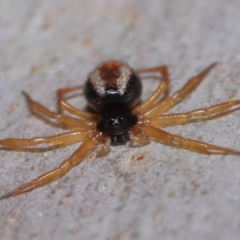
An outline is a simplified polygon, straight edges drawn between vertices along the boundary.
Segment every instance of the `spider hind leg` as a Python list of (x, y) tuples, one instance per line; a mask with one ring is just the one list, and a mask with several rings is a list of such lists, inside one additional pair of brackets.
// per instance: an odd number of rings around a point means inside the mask
[(23, 93), (25, 97), (29, 108), (31, 112), (41, 119), (45, 120), (45, 121), (49, 122), (49, 119), (53, 119), (57, 121), (58, 123), (62, 124), (68, 128), (77, 128), (75, 127), (82, 128), (88, 128), (93, 124), (94, 120), (95, 119), (88, 119), (84, 120), (76, 118), (61, 114), (58, 114), (49, 110), (38, 102), (32, 100), (30, 96), (25, 92), (23, 92)]
[(143, 114), (151, 110), (152, 106), (158, 99), (162, 94), (168, 90), (169, 80), (169, 75), (167, 66), (163, 65), (163, 66), (154, 67), (154, 68), (141, 69), (136, 72), (141, 73), (157, 72), (161, 74), (161, 76), (159, 84), (157, 88), (153, 94), (144, 102), (139, 105), (135, 108), (135, 111), (141, 113), (139, 114)]
[(190, 79), (183, 87), (174, 94), (164, 99), (158, 103), (155, 104), (152, 109), (145, 113), (145, 115), (149, 118), (162, 115), (164, 113), (175, 105), (180, 102), (198, 86), (202, 81), (210, 72), (217, 64), (218, 63), (213, 63), (208, 67), (198, 74)]
[(240, 100), (234, 100), (236, 101), (232, 101), (221, 103), (219, 104), (208, 108), (198, 109), (183, 113), (171, 114), (167, 114), (157, 117), (151, 118), (150, 121), (151, 124), (156, 127), (163, 127), (189, 123), (203, 121), (218, 118), (224, 116), (233, 112), (234, 111), (239, 110), (240, 106)]
[(77, 116), (87, 121), (90, 120), (98, 120), (99, 118), (100, 117), (96, 114), (83, 111), (74, 107), (65, 101), (65, 95), (68, 93), (78, 90), (81, 90), (85, 87), (81, 85), (79, 86), (78, 86), (67, 88), (58, 89), (56, 94), (57, 96), (57, 105), (58, 113), (60, 113), (61, 114), (63, 110), (64, 110)]

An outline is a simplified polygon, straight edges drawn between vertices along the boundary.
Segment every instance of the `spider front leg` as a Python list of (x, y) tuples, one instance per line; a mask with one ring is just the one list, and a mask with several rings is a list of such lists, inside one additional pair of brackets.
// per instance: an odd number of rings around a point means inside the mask
[(101, 148), (98, 152), (97, 155), (97, 157), (102, 157), (108, 154), (110, 150), (111, 140), (109, 137), (105, 137), (103, 146)]
[(199, 152), (205, 154), (225, 154), (236, 155), (240, 155), (240, 151), (238, 151), (222, 147), (209, 144), (195, 140), (184, 138), (180, 136), (171, 134), (167, 132), (149, 125), (143, 130), (145, 134), (150, 138), (148, 139), (164, 144), (177, 147), (185, 148), (190, 150)]
[(148, 144), (149, 142), (148, 136), (143, 132), (143, 129), (145, 125), (145, 123), (142, 116), (139, 116), (137, 124), (129, 131), (130, 146), (135, 147), (140, 147)]
[(98, 141), (94, 140), (85, 140), (87, 141), (83, 142), (81, 146), (66, 160), (57, 168), (52, 170), (25, 184), (5, 194), (1, 197), (0, 198), (1, 199), (13, 196), (29, 191), (33, 189), (49, 183), (65, 175), (69, 170), (77, 165), (88, 156), (89, 153), (98, 145)]
[[(193, 122), (208, 120), (209, 118), (214, 119), (230, 113), (240, 108), (240, 100), (234, 100), (236, 101), (232, 101), (223, 103), (207, 108), (203, 109), (199, 109), (184, 113), (174, 114), (170, 114), (162, 115), (162, 116), (149, 119), (149, 120), (151, 124), (152, 125), (156, 127), (163, 127), (176, 125), (180, 124), (184, 124), (188, 123)], [(238, 108), (232, 109), (233, 110), (230, 109), (234, 106), (238, 106)]]
[(194, 90), (209, 73), (217, 64), (218, 63), (213, 63), (199, 74), (194, 77), (193, 77), (178, 91), (173, 95), (169, 97), (166, 98), (159, 103), (156, 103), (154, 107), (152, 109), (145, 113), (145, 116), (149, 118), (156, 116), (159, 116), (168, 110), (176, 104), (184, 99), (188, 94)]

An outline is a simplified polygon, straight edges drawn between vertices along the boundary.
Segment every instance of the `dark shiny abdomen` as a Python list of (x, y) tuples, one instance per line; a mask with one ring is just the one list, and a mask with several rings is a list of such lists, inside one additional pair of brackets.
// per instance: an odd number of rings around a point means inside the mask
[(105, 90), (105, 95), (99, 95), (95, 90), (92, 85), (90, 81), (87, 81), (85, 85), (84, 92), (86, 98), (90, 107), (95, 111), (101, 114), (107, 112), (111, 109), (114, 109), (125, 108), (128, 110), (130, 110), (138, 104), (140, 100), (140, 98), (142, 91), (142, 85), (139, 77), (136, 73), (132, 72), (126, 88), (126, 91), (122, 94), (120, 94), (117, 86), (106, 83)]

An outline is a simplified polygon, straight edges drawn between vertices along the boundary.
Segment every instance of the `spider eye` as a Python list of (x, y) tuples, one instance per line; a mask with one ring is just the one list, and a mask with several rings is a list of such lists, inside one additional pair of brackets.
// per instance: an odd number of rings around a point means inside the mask
[(131, 67), (124, 63), (119, 61), (109, 61), (103, 63), (96, 68), (89, 76), (84, 89), (85, 96), (89, 104), (89, 106), (97, 112), (108, 112), (114, 109), (130, 110), (137, 105), (140, 99), (142, 88), (141, 82), (139, 77), (134, 71)]

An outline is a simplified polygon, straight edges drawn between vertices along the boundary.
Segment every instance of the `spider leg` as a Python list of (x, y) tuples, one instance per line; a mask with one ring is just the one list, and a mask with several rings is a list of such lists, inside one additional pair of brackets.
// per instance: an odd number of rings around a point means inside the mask
[(148, 144), (149, 142), (148, 135), (147, 137), (145, 133), (143, 133), (141, 126), (140, 128), (141, 124), (136, 124), (129, 132), (130, 146), (135, 147), (140, 147)]
[(58, 111), (61, 112), (60, 102), (64, 99), (64, 95), (65, 95), (70, 92), (78, 90), (82, 90), (83, 89), (83, 85), (78, 85), (80, 86), (76, 86), (68, 88), (64, 88), (58, 89), (56, 94), (57, 96), (57, 101)]
[(88, 140), (84, 142), (83, 142), (81, 146), (67, 159), (58, 167), (52, 170), (25, 184), (5, 194), (1, 197), (0, 198), (1, 199), (17, 195), (31, 190), (51, 182), (63, 176), (72, 168), (79, 164), (97, 145), (97, 141), (93, 140)]
[[(210, 118), (212, 119), (217, 118), (230, 113), (240, 108), (240, 100), (234, 100), (236, 101), (231, 101), (223, 103), (207, 108), (203, 109), (199, 109), (188, 112), (176, 114), (171, 114), (163, 115), (159, 117), (152, 118), (149, 120), (151, 124), (152, 125), (156, 127), (163, 127), (188, 123), (193, 122), (208, 120)], [(238, 108), (237, 108), (230, 110), (229, 109), (238, 104)]]
[(81, 118), (86, 121), (97, 121), (100, 117), (99, 115), (92, 113), (88, 113), (90, 112), (83, 111), (74, 107), (65, 101), (64, 100), (60, 100), (62, 101), (59, 104), (60, 108), (63, 110), (65, 110)]
[(222, 147), (209, 144), (195, 140), (184, 138), (180, 136), (171, 134), (165, 131), (156, 128), (151, 126), (147, 126), (144, 130), (144, 132), (148, 135), (149, 139), (164, 144), (177, 147), (185, 148), (190, 150), (199, 152), (205, 154), (225, 154), (236, 155), (240, 155), (240, 151), (238, 151)]
[(83, 121), (85, 120), (75, 118), (61, 114), (58, 114), (51, 111), (46, 108), (39, 103), (35, 101), (33, 101), (27, 93), (23, 92), (30, 110), (32, 112), (41, 118), (46, 119), (46, 117), (57, 120), (60, 123), (68, 127), (88, 128), (94, 124), (94, 121)]
[(168, 110), (176, 104), (183, 100), (188, 94), (194, 90), (216, 65), (218, 63), (213, 63), (199, 74), (191, 78), (181, 89), (171, 96), (166, 98), (162, 101), (160, 103), (156, 103), (151, 110), (145, 113), (145, 117), (146, 116), (149, 118), (153, 117), (157, 115), (159, 116)]
[(169, 76), (167, 66), (160, 66), (158, 67), (151, 68), (145, 69), (141, 69), (136, 72), (140, 73), (157, 72), (159, 72), (160, 73), (162, 77), (157, 89), (155, 91), (150, 97), (150, 98), (146, 100), (146, 101), (139, 105), (135, 108), (135, 111), (139, 112), (140, 114), (144, 114), (144, 113), (149, 111), (154, 103), (158, 100), (158, 99), (166, 90), (168, 86), (169, 82)]
[(73, 131), (56, 135), (55, 136), (43, 137), (38, 137), (26, 139), (18, 139), (12, 138), (0, 140), (0, 146), (6, 147), (7, 149), (18, 150), (20, 146), (21, 147), (28, 147), (35, 146), (41, 144), (49, 144), (47, 145), (54, 146), (69, 145), (74, 143), (83, 141), (89, 138), (89, 132), (84, 130), (75, 130), (77, 131)]
[(108, 154), (110, 150), (111, 140), (109, 137), (106, 137), (104, 140), (104, 144), (101, 148), (99, 152), (97, 153), (97, 157), (102, 157)]
[(68, 88), (58, 89), (57, 92), (57, 101), (58, 113), (61, 113), (63, 109), (85, 120), (96, 120), (100, 117), (98, 115), (91, 113), (86, 112), (78, 109), (72, 106), (65, 101), (64, 100), (64, 95), (65, 95), (70, 92), (83, 89), (83, 86), (82, 85), (78, 86)]

